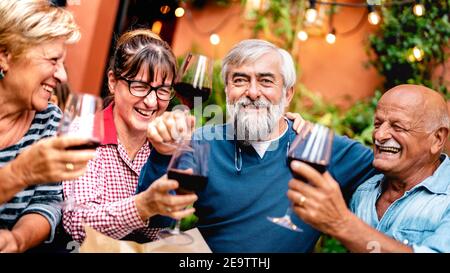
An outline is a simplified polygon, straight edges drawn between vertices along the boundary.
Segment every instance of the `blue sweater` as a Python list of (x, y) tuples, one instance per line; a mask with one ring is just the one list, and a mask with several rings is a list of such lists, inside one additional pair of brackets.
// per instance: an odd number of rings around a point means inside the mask
[[(302, 222), (297, 216), (293, 214), (293, 221), (304, 231), (300, 233), (294, 232), (274, 224), (267, 220), (268, 216), (283, 216), (290, 203), (286, 195), (288, 188), (288, 183), (292, 176), (287, 164), (287, 149), (294, 139), (296, 134), (290, 121), (288, 132), (270, 146), (262, 159), (252, 147), (243, 147), (239, 150), (232, 136), (232, 130), (229, 125), (205, 126), (196, 132), (196, 136), (210, 143), (209, 175), (206, 189), (198, 193), (199, 199), (195, 204), (196, 214), (199, 218), (198, 227), (213, 252), (236, 252), (240, 253), (271, 252), (311, 252), (320, 235), (319, 231)], [(375, 174), (374, 169), (370, 166), (374, 156), (370, 150), (359, 143), (342, 136), (335, 136), (333, 143), (332, 157), (328, 170), (331, 174), (340, 184), (345, 196), (349, 197), (357, 186)], [(142, 170), (137, 191), (145, 190), (150, 183), (163, 174), (169, 158), (160, 155), (153, 151), (148, 161)]]

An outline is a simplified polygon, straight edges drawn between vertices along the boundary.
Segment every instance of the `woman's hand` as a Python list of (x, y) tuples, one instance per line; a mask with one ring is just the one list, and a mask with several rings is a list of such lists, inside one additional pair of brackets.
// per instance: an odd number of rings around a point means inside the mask
[(147, 138), (152, 145), (160, 154), (169, 155), (173, 153), (177, 146), (176, 141), (190, 139), (194, 128), (195, 128), (195, 118), (186, 112), (183, 112), (178, 110), (171, 112), (165, 112), (150, 123), (147, 132)]
[(195, 208), (185, 208), (194, 203), (198, 198), (196, 194), (192, 193), (177, 195), (172, 194), (169, 192), (175, 190), (179, 187), (179, 183), (175, 180), (169, 180), (166, 174), (159, 179), (152, 183), (148, 189), (138, 194), (135, 199), (137, 210), (143, 221), (145, 221), (149, 218), (158, 214), (168, 216), (178, 220), (195, 213)]
[(93, 158), (95, 154), (95, 150), (69, 150), (70, 147), (89, 143), (89, 140), (80, 138), (68, 137), (53, 137), (44, 139), (37, 142), (26, 149), (14, 160), (10, 163), (12, 174), (17, 176), (21, 181), (27, 185), (31, 185), (44, 183), (55, 182), (74, 179), (84, 174), (88, 161)]

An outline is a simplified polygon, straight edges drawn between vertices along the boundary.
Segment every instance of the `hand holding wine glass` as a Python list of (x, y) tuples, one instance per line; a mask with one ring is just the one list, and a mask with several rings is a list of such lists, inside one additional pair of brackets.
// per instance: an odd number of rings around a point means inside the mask
[[(176, 190), (176, 194), (179, 195), (202, 191), (206, 186), (208, 179), (208, 167), (209, 147), (208, 143), (204, 142), (193, 141), (187, 142), (188, 141), (181, 143), (173, 155), (168, 167), (168, 178), (178, 181), (179, 186)], [(177, 220), (174, 228), (164, 229), (158, 232), (158, 238), (165, 240), (168, 244), (183, 245), (192, 244), (193, 238), (188, 234), (180, 230), (180, 225), (181, 221)]]
[[(329, 163), (332, 147), (333, 138), (334, 134), (332, 130), (320, 124), (314, 124), (313, 128), (307, 132), (300, 132), (292, 144), (290, 149), (288, 152), (288, 165), (291, 169), (290, 163), (294, 160), (298, 160), (308, 164), (321, 173), (325, 172)], [(298, 226), (293, 223), (291, 218), (292, 210), (291, 206), (289, 206), (284, 216), (280, 217), (268, 217), (268, 220), (281, 226), (297, 232), (303, 232)], [(304, 180), (294, 172), (292, 172), (294, 177)]]
[(194, 103), (196, 98), (201, 99), (201, 102), (205, 102), (210, 96), (212, 87), (212, 80), (213, 64), (211, 59), (203, 55), (188, 53), (182, 64), (178, 74), (174, 82), (174, 88), (178, 97), (184, 105), (191, 109), (195, 106)]

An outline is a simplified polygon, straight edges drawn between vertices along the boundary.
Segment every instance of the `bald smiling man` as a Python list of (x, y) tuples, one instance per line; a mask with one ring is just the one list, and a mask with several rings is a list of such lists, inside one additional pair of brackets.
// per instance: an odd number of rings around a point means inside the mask
[(449, 134), (450, 120), (445, 100), (439, 93), (423, 86), (411, 85), (400, 85), (389, 90), (380, 99), (375, 114), (373, 138), (375, 144), (373, 149), (374, 155), (373, 166), (382, 173), (371, 178), (361, 185), (354, 194), (348, 210), (337, 183), (328, 172), (322, 175), (307, 165), (299, 162), (292, 162), (293, 169), (308, 181), (290, 180), (288, 197), (294, 204), (294, 210), (298, 216), (314, 227), (340, 240), (350, 251), (357, 252), (450, 252), (450, 161), (447, 155), (442, 153)]

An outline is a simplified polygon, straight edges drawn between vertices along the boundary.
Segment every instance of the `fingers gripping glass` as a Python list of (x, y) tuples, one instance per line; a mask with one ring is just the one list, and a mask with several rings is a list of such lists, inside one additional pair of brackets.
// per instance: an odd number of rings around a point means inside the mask
[(125, 81), (128, 85), (129, 91), (133, 96), (142, 98), (147, 97), (154, 90), (158, 99), (163, 101), (167, 101), (171, 100), (174, 96), (174, 94), (175, 94), (173, 90), (172, 85), (161, 85), (154, 87), (149, 84), (145, 82), (133, 80), (130, 80), (124, 77), (119, 77), (119, 79)]
[[(208, 167), (209, 147), (208, 143), (204, 142), (193, 141), (192, 143), (186, 142), (184, 144), (180, 144), (172, 157), (168, 167), (168, 178), (178, 180), (179, 186), (175, 193), (179, 195), (202, 191), (205, 188), (208, 180)], [(180, 230), (180, 225), (181, 221), (177, 220), (173, 229), (164, 229), (158, 232), (157, 237), (170, 244), (177, 245), (186, 245), (191, 244), (194, 240), (192, 236)]]
[[(291, 147), (288, 153), (288, 165), (291, 169), (290, 163), (294, 160), (298, 160), (306, 163), (321, 173), (325, 172), (329, 163), (332, 147), (333, 136), (334, 134), (332, 130), (320, 124), (314, 124), (311, 130), (306, 132), (303, 130), (298, 134)], [(289, 206), (284, 216), (280, 217), (267, 217), (269, 221), (296, 232), (302, 232), (303, 230), (293, 223), (291, 219), (292, 207)], [(291, 170), (294, 177), (303, 181), (307, 181), (301, 177)], [(302, 202), (306, 202), (304, 198)]]

